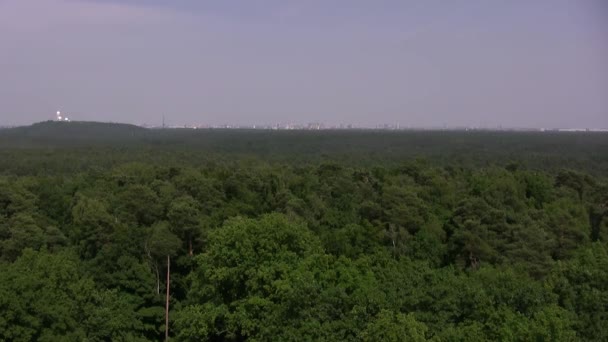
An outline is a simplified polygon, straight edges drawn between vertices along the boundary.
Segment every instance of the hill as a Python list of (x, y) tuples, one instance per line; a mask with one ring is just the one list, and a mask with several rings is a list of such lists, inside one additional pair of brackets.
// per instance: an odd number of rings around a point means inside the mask
[(0, 131), (0, 142), (9, 146), (39, 146), (40, 144), (49, 145), (61, 145), (73, 143), (77, 143), (81, 145), (84, 143), (117, 142), (132, 141), (139, 139), (145, 135), (148, 130), (144, 128), (130, 124), (116, 123), (88, 122), (81, 121), (67, 122), (46, 121), (27, 126), (12, 128)]

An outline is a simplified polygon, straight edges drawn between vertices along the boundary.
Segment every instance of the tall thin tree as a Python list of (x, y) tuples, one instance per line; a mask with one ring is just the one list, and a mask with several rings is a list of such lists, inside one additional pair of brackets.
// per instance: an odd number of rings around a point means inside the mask
[(169, 341), (169, 309), (170, 281), (170, 255), (167, 255), (167, 272), (166, 293), (166, 302), (165, 323), (165, 341)]

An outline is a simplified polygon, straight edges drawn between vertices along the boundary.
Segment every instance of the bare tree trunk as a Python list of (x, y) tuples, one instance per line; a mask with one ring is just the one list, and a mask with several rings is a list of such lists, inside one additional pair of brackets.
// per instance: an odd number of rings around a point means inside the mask
[(397, 254), (396, 247), (396, 233), (394, 225), (389, 223), (389, 229), (390, 229), (389, 233), (392, 244), (393, 250), (393, 256), (394, 258)]
[(158, 267), (158, 266), (155, 262), (154, 267), (154, 268), (156, 276), (156, 285), (157, 295), (160, 295), (160, 275)]
[(159, 271), (158, 264), (151, 255), (151, 253), (146, 242), (144, 246), (144, 248), (149, 259), (149, 261), (154, 270), (156, 277), (156, 294), (159, 295), (160, 293), (160, 275)]
[(472, 269), (477, 270), (479, 267), (479, 259), (475, 256), (473, 254), (470, 250), (469, 253), (469, 262)]
[(167, 272), (166, 293), (166, 302), (165, 323), (165, 341), (169, 341), (169, 306), (170, 284), (170, 257), (171, 256), (167, 255)]

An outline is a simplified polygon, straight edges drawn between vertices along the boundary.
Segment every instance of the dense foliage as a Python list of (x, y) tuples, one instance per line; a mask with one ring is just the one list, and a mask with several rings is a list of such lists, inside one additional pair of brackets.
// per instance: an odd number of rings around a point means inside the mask
[[(207, 131), (216, 142), (196, 142), (198, 136), (183, 130), (183, 146), (179, 144), (180, 131), (139, 132), (129, 141), (108, 135), (76, 146), (64, 146), (65, 137), (44, 137), (44, 144), (24, 132), (0, 133), (0, 341), (160, 340), (164, 335), (164, 298), (167, 255), (171, 258), (170, 336), (177, 341), (573, 341), (606, 341), (608, 336), (608, 184), (604, 175), (608, 154), (607, 135), (525, 135), (530, 153), (517, 154), (521, 133), (431, 133), (332, 132), (319, 133), (293, 132)], [(423, 150), (411, 155), (403, 142), (415, 141)], [(592, 149), (584, 152), (573, 140), (593, 142)], [(219, 140), (227, 142), (223, 150), (206, 154)], [(315, 148), (325, 153), (315, 157)], [(487, 149), (470, 148), (487, 144)]]

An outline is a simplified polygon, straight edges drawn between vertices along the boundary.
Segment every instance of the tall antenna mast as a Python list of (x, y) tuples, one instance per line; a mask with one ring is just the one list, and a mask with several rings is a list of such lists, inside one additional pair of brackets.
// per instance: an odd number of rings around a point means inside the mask
[(162, 119), (162, 127), (164, 130), (165, 126), (165, 117), (163, 114)]

